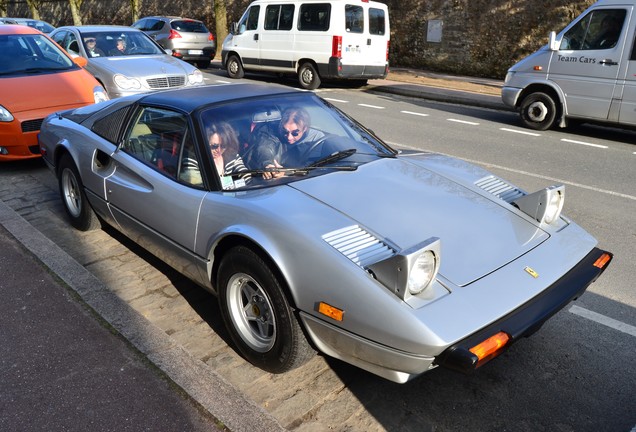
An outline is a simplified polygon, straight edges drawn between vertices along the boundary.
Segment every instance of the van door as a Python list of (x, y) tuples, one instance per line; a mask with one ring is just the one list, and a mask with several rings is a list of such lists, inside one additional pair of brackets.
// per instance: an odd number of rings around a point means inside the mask
[(366, 48), (369, 51), (364, 55), (368, 58), (367, 66), (377, 66), (385, 69), (388, 59), (388, 54), (389, 26), (388, 13), (386, 9), (370, 6), (368, 9), (368, 38)]
[(353, 5), (347, 3), (344, 7), (345, 25), (344, 34), (342, 40), (342, 65), (355, 75), (362, 74), (367, 60), (365, 57), (365, 51), (367, 51), (367, 34), (365, 34), (365, 21), (366, 11), (364, 6), (360, 4)]
[(608, 119), (611, 103), (615, 92), (617, 78), (624, 62), (623, 58), (628, 24), (634, 7), (628, 6), (593, 9), (563, 33), (559, 50), (553, 52), (548, 72), (548, 79), (558, 84), (564, 92), (566, 98), (567, 116), (604, 120)]
[(258, 26), (260, 9), (260, 5), (252, 5), (244, 14), (238, 24), (238, 29), (237, 34), (232, 35), (231, 46), (227, 48), (236, 51), (239, 55), (245, 68), (252, 66), (257, 66), (259, 63), (259, 33)]
[[(636, 125), (636, 41), (634, 35), (636, 32), (634, 29), (635, 24), (630, 25), (630, 35), (627, 39), (628, 43), (628, 49), (631, 50), (626, 69), (623, 94), (619, 117), (619, 122), (622, 124)], [(629, 43), (633, 45), (629, 49)]]
[(260, 63), (261, 69), (268, 70), (278, 70), (285, 69), (291, 71), (295, 71), (294, 56), (295, 31), (292, 31), (294, 22), (295, 4), (271, 4), (266, 6), (264, 19), (263, 30), (260, 34)]

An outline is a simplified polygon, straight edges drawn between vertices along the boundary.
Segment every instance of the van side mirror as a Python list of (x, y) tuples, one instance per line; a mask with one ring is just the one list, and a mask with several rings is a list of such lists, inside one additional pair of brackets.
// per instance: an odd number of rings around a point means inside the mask
[(237, 22), (233, 22), (231, 25), (231, 29), (230, 30), (231, 34), (236, 35), (238, 34), (238, 24)]
[(560, 46), (560, 41), (557, 41), (556, 37), (556, 33), (553, 31), (549, 33), (549, 49), (552, 51), (558, 51)]

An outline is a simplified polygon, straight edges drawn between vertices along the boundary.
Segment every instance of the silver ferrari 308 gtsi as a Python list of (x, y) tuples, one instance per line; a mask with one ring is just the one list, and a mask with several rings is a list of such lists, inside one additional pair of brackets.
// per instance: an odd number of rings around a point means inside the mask
[(197, 283), (217, 295), (223, 319), (239, 352), (252, 364), (276, 374), (299, 366), (319, 351), (401, 384), (439, 365), (466, 372), (485, 364), (519, 339), (536, 331), (547, 319), (579, 296), (606, 269), (613, 255), (596, 247), (597, 241), (562, 213), (565, 187), (556, 184), (530, 194), (477, 166), (439, 154), (396, 151), (359, 123), (314, 94), (272, 86), (241, 84), (173, 90), (130, 96), (49, 116), (41, 127), (40, 140), (42, 156), (59, 180), (61, 197), (72, 226), (85, 231), (108, 223)]

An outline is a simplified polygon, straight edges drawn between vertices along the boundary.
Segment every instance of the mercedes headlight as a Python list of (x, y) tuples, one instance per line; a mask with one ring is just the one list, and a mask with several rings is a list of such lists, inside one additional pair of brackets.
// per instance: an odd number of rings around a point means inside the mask
[(136, 90), (141, 88), (141, 84), (139, 80), (134, 78), (130, 78), (120, 74), (114, 75), (114, 81), (116, 85), (120, 88), (124, 90)]
[(202, 84), (203, 82), (203, 76), (202, 72), (198, 69), (195, 69), (192, 73), (188, 75), (189, 84), (191, 85), (195, 85)]

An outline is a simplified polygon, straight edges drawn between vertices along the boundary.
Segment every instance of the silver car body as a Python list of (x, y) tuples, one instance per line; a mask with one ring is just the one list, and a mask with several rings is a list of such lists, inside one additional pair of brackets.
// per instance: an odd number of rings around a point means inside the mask
[(216, 42), (213, 36), (202, 21), (187, 18), (172, 16), (151, 16), (142, 18), (133, 24), (132, 27), (142, 30), (155, 40), (163, 47), (171, 51), (172, 55), (186, 61), (193, 62), (202, 68), (207, 68), (215, 55), (216, 49)]
[[(480, 168), (457, 159), (430, 153), (398, 154), (361, 127), (357, 144), (347, 140), (343, 148), (360, 146), (358, 152), (322, 172), (304, 170), (270, 182), (254, 178), (250, 185), (232, 190), (221, 190), (215, 173), (199, 188), (168, 178), (149, 164), (143, 163), (116, 145), (117, 138), (101, 131), (130, 109), (134, 112), (144, 106), (162, 106), (182, 112), (190, 118), (195, 131), (205, 130), (205, 104), (218, 116), (242, 113), (271, 102), (312, 108), (313, 125), (320, 126), (323, 118), (358, 125), (313, 94), (252, 85), (231, 85), (161, 93), (114, 101), (46, 119), (40, 137), (45, 162), (59, 175), (60, 158), (67, 154), (76, 166), (91, 206), (101, 218), (210, 291), (218, 292), (216, 272), (229, 247), (240, 242), (263, 253), (287, 286), (289, 300), (310, 340), (320, 351), (396, 382), (405, 382), (441, 364), (459, 370), (472, 369), (462, 364), (473, 341), (505, 329), (514, 341), (533, 332), (549, 317), (579, 295), (605, 269), (591, 264), (601, 255), (594, 238), (569, 219), (560, 216), (552, 223), (539, 222), (525, 204), (531, 195)], [(397, 258), (430, 247), (442, 261), (435, 278), (421, 294), (407, 296), (398, 289), (401, 267), (385, 266)], [(339, 320), (326, 317), (317, 305), (328, 304), (343, 312)], [(377, 155), (363, 154), (364, 141), (377, 145)], [(208, 149), (204, 139), (197, 135), (198, 149)], [(134, 125), (117, 120), (129, 129)]]
[[(121, 97), (133, 94), (172, 88), (187, 87), (204, 84), (201, 72), (193, 66), (169, 55), (158, 45), (141, 31), (123, 26), (67, 26), (57, 28), (50, 37), (63, 47), (70, 55), (85, 57), (89, 61), (85, 68), (104, 86), (111, 98)], [(96, 37), (99, 56), (90, 55), (84, 39)], [(119, 36), (128, 41), (127, 51), (125, 55), (114, 55)]]

